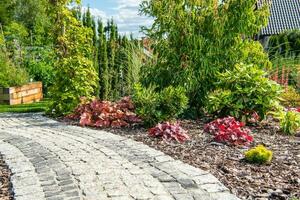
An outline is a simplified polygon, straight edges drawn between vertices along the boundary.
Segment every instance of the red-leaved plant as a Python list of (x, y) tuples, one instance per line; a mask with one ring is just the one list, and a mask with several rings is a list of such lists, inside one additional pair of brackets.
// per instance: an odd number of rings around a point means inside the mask
[(276, 69), (274, 73), (270, 76), (270, 79), (285, 87), (286, 88), (287, 88), (289, 80), (289, 76), (291, 71), (291, 69), (283, 65), (281, 70), (281, 74), (280, 75), (279, 70), (277, 66)]
[(300, 107), (296, 108), (287, 108), (286, 111), (293, 111), (300, 112)]
[(178, 142), (182, 143), (189, 139), (189, 137), (186, 130), (185, 130), (180, 126), (179, 122), (172, 123), (170, 122), (166, 122), (164, 123), (160, 123), (154, 127), (148, 130), (149, 135), (153, 137), (162, 137), (164, 141), (169, 142), (172, 140), (176, 140)]
[(245, 124), (242, 122), (236, 121), (235, 118), (231, 117), (227, 117), (225, 118), (217, 119), (205, 125), (204, 130), (204, 131), (214, 135), (214, 139), (215, 141), (229, 144), (234, 145), (246, 145), (250, 144), (253, 140), (253, 137), (249, 135), (251, 133), (250, 129), (244, 128)]
[(75, 110), (73, 114), (67, 116), (66, 118), (74, 120), (79, 120), (80, 126), (104, 127), (110, 127), (117, 128), (124, 127), (141, 122), (141, 120), (134, 112), (134, 106), (130, 98), (131, 97), (124, 97), (119, 101), (115, 103), (114, 102), (97, 100), (88, 103), (84, 103), (78, 106)]

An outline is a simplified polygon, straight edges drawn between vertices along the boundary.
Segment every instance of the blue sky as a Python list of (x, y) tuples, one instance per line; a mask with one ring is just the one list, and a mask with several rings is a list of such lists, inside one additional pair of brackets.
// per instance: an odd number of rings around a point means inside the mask
[(101, 18), (105, 20), (112, 18), (114, 18), (115, 22), (118, 24), (119, 30), (122, 34), (128, 34), (132, 32), (135, 36), (141, 36), (140, 30), (140, 26), (151, 26), (152, 20), (144, 16), (139, 16), (139, 5), (142, 0), (82, 0), (82, 5), (85, 10), (90, 5), (92, 15), (97, 18)]

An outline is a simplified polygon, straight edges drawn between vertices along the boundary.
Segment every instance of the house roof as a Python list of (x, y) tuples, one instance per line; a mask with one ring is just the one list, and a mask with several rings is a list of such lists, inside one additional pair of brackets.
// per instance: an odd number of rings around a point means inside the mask
[[(270, 13), (269, 21), (267, 26), (262, 29), (260, 35), (271, 35), (278, 34), (282, 32), (287, 30), (300, 29), (300, 0), (267, 0), (271, 2)], [(262, 0), (258, 1), (258, 7), (262, 6), (260, 5), (266, 0)]]

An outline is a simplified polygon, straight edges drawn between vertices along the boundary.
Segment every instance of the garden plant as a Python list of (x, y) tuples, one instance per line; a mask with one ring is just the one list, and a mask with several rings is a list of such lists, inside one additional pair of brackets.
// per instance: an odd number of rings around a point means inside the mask
[[(235, 195), (243, 199), (254, 199), (262, 197), (277, 199), (300, 198), (299, 179), (300, 93), (299, 30), (283, 32), (276, 36), (270, 36), (269, 46), (263, 47), (261, 43), (253, 38), (268, 24), (270, 13), (268, 1), (258, 4), (257, 0), (143, 0), (140, 5), (140, 13), (153, 21), (151, 25), (141, 29), (142, 38), (123, 33), (119, 18), (106, 20), (93, 16), (94, 10), (89, 7), (82, 7), (81, 0), (0, 0), (0, 87), (20, 86), (30, 81), (42, 81), (45, 101), (28, 105), (11, 106), (7, 105), (0, 105), (0, 112), (45, 112), (47, 117), (63, 122), (62, 127), (67, 130), (71, 124), (82, 126), (82, 141), (76, 141), (77, 145), (88, 137), (105, 138), (105, 148), (109, 148), (111, 144), (120, 147), (131, 139), (136, 140), (163, 152), (180, 161), (174, 161), (174, 165), (183, 162), (210, 172), (220, 180)], [(108, 132), (121, 135), (121, 142), (110, 141)], [(88, 128), (104, 130), (90, 136)], [(177, 182), (188, 187), (193, 185), (184, 179)], [(103, 141), (93, 139), (94, 144), (89, 146), (93, 149)], [(43, 135), (35, 135), (36, 140), (49, 135), (51, 130)], [(146, 153), (142, 150), (135, 153), (142, 158)], [(69, 134), (60, 134), (70, 139), (76, 136)], [(208, 187), (213, 184), (202, 184)], [(166, 178), (162, 176), (158, 180)]]

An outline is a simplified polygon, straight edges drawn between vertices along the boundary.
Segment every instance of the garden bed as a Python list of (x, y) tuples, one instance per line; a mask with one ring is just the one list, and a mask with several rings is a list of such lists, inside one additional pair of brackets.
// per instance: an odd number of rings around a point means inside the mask
[(254, 138), (254, 142), (251, 146), (259, 144), (263, 144), (269, 149), (273, 151), (273, 159), (271, 164), (265, 165), (255, 165), (246, 163), (243, 159), (243, 153), (247, 148), (242, 148), (232, 147), (218, 143), (212, 142), (212, 136), (203, 132), (204, 123), (201, 121), (186, 121), (181, 122), (183, 127), (188, 130), (191, 140), (183, 144), (176, 143), (176, 142), (168, 144), (159, 139), (149, 137), (146, 129), (141, 128), (119, 129), (106, 129), (109, 131), (144, 143), (173, 157), (194, 166), (210, 172), (214, 175), (235, 194), (240, 198), (253, 199), (288, 199), (292, 197), (300, 198), (300, 137), (290, 137), (279, 134), (276, 125), (252, 128)]
[(30, 103), (35, 102), (39, 102), (43, 97), (42, 87), (42, 83), (40, 82), (32, 82), (34, 83), (29, 83), (19, 87), (0, 88), (0, 104), (4, 104), (13, 105)]
[(3, 160), (3, 158), (1, 154), (0, 155), (0, 199), (3, 200), (13, 200), (12, 186), (10, 180), (11, 172), (6, 164)]

